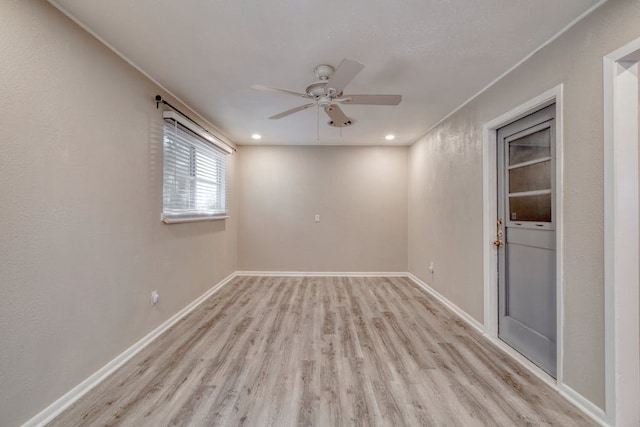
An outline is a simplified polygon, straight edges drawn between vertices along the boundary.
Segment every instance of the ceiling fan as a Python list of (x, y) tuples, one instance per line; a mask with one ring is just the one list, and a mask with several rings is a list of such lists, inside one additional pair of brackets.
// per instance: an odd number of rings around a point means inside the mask
[(339, 66), (335, 68), (329, 65), (319, 65), (313, 70), (318, 80), (306, 88), (305, 93), (298, 92), (261, 85), (253, 85), (252, 89), (288, 94), (311, 100), (312, 102), (280, 113), (268, 118), (271, 119), (279, 119), (300, 111), (316, 106), (322, 107), (330, 119), (329, 125), (336, 127), (345, 127), (353, 124), (353, 119), (346, 116), (339, 105), (398, 105), (402, 99), (402, 95), (344, 95), (343, 90), (364, 67), (361, 63), (351, 59), (343, 59)]

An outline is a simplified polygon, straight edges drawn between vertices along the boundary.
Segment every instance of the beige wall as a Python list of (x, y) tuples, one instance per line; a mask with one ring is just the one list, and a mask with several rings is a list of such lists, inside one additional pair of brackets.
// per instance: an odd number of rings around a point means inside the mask
[[(237, 243), (235, 196), (235, 157), (230, 157), (231, 195), (231, 220), (167, 226), (160, 222), (162, 173), (161, 114), (152, 99), (160, 89), (45, 2), (32, 0), (0, 0), (0, 183), (0, 367), (0, 426), (14, 426), (25, 422), (236, 269)], [(156, 308), (150, 305), (150, 291), (158, 289), (162, 300)]]
[(640, 36), (640, 0), (610, 0), (601, 7), (440, 125), (411, 147), (409, 190), (409, 270), (430, 283), (427, 260), (434, 259), (436, 271), (433, 286), (479, 321), (483, 320), (482, 249), (488, 243), (482, 240), (482, 125), (560, 83), (564, 83), (564, 193), (561, 197), (564, 204), (564, 253), (564, 270), (563, 283), (565, 294), (564, 316), (565, 332), (563, 365), (566, 384), (599, 406), (604, 407), (603, 237), (603, 116), (602, 57), (615, 49)]
[[(242, 146), (239, 152), (239, 269), (244, 270), (325, 271), (342, 272), (407, 271), (407, 163), (408, 149), (404, 147), (281, 147), (277, 146), (263, 147)], [(314, 214), (320, 214), (321, 222), (314, 223)]]
[[(26, 421), (234, 270), (352, 271), (412, 271), (479, 321), (483, 320), (482, 241), (482, 124), (560, 83), (564, 83), (564, 202), (565, 382), (598, 405), (604, 405), (602, 56), (640, 36), (640, 0), (611, 0), (409, 148), (398, 147), (244, 147), (230, 159), (230, 220), (166, 226), (159, 222), (161, 203), (161, 117), (152, 100), (159, 89), (47, 4), (36, 0), (0, 0), (0, 116), (0, 170), (2, 219), (0, 233), (0, 424), (12, 426)], [(160, 306), (150, 307), (149, 294), (157, 288), (161, 296)], [(436, 272), (432, 277), (426, 268), (433, 260)], [(314, 214), (321, 214), (320, 224), (313, 221)]]

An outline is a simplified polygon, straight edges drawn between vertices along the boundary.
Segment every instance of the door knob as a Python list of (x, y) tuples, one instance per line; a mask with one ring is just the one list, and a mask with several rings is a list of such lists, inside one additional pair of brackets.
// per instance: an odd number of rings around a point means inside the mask
[(492, 242), (493, 245), (499, 248), (500, 246), (501, 248), (504, 244), (505, 243), (501, 240), (496, 240)]

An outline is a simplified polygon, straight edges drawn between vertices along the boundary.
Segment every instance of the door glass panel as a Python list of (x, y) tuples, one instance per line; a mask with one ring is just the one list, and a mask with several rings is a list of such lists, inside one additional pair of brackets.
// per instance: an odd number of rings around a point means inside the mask
[(509, 170), (509, 193), (513, 193), (529, 191), (551, 189), (551, 175), (550, 171), (551, 165), (551, 161), (546, 161), (539, 163), (521, 167), (517, 167)]
[(509, 142), (509, 165), (512, 165), (551, 156), (550, 137), (550, 128), (547, 128)]
[(545, 194), (539, 195), (517, 197), (509, 197), (509, 217), (511, 221), (551, 222), (551, 194)]

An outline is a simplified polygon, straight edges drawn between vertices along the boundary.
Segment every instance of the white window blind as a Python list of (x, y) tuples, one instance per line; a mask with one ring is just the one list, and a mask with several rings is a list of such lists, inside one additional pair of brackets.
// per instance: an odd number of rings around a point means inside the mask
[(227, 216), (226, 153), (182, 126), (175, 121), (167, 121), (164, 126), (163, 195), (163, 209), (162, 220), (169, 223), (205, 219), (210, 219)]

